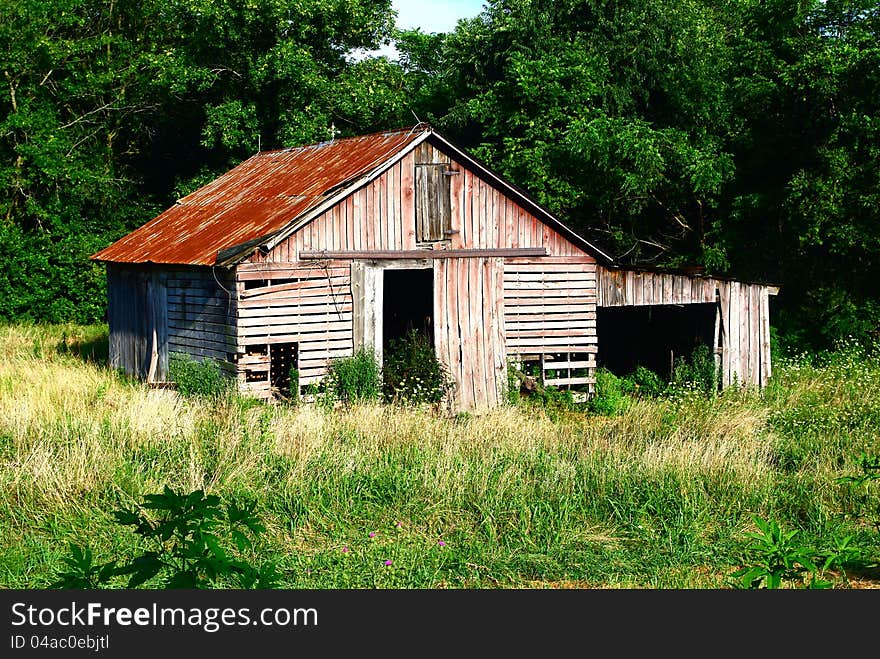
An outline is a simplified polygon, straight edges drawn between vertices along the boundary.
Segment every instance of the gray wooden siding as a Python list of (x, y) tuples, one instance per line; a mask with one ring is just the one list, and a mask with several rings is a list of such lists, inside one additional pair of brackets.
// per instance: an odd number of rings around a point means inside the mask
[(112, 263), (107, 265), (108, 297), (108, 320), (110, 331), (110, 365), (149, 382), (159, 383), (168, 381), (169, 360), (173, 353), (185, 353), (199, 360), (209, 357), (218, 361), (222, 367), (230, 370), (229, 355), (235, 352), (234, 330), (235, 300), (227, 295), (214, 278), (209, 268), (163, 269), (157, 266), (141, 265), (121, 265)]
[(234, 282), (225, 269), (205, 267), (167, 269), (164, 273), (167, 278), (168, 326), (168, 353), (185, 353), (199, 360), (209, 358), (217, 361), (221, 367), (230, 372), (234, 371), (232, 361), (236, 352), (236, 299)]
[(162, 288), (157, 272), (145, 266), (127, 266), (108, 264), (107, 269), (109, 344), (109, 361), (113, 368), (121, 369), (127, 374), (145, 379), (158, 379), (167, 367), (167, 341), (166, 328), (162, 322)]

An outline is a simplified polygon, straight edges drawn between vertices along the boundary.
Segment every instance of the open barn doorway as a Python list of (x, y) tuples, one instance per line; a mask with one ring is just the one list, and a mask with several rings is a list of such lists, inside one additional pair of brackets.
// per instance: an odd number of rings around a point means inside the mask
[(597, 311), (597, 323), (598, 345), (597, 366), (606, 368), (616, 375), (623, 376), (630, 374), (639, 366), (652, 370), (665, 381), (671, 381), (676, 360), (680, 358), (689, 359), (697, 346), (704, 345), (713, 351), (715, 332), (716, 304), (688, 304), (684, 305), (667, 305), (600, 307)]
[(384, 269), (383, 274), (383, 334), (382, 339), (383, 355), (387, 355), (402, 340), (414, 333), (424, 338), (428, 345), (433, 345), (434, 337), (433, 315), (434, 283), (433, 269)]

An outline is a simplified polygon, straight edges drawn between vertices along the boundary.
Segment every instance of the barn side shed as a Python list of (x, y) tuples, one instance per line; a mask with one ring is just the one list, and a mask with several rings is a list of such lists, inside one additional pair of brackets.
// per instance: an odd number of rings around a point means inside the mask
[[(217, 360), (245, 392), (266, 399), (323, 379), (331, 359), (351, 355), (360, 346), (371, 348), (380, 359), (390, 342), (411, 326), (427, 334), (455, 383), (450, 409), (478, 411), (498, 405), (505, 395), (508, 362), (531, 363), (544, 374), (547, 385), (592, 388), (600, 345), (596, 326), (603, 309), (668, 304), (663, 292), (664, 279), (618, 268), (605, 253), (579, 236), (525, 194), (428, 126), (419, 127), (260, 153), (185, 198), (137, 230), (92, 257), (107, 263), (112, 364), (154, 383), (167, 380), (169, 357), (176, 352)], [(769, 351), (764, 361), (766, 287), (746, 290), (734, 282), (702, 280), (688, 284), (695, 292), (684, 295), (684, 280), (673, 278), (671, 306), (710, 302), (724, 307), (719, 358), (729, 360), (727, 383), (747, 372), (750, 383), (763, 384), (769, 374)], [(758, 314), (743, 321), (742, 303), (759, 306)]]
[[(764, 387), (771, 376), (770, 341), (770, 297), (779, 293), (776, 286), (680, 273), (609, 267), (598, 267), (598, 332), (607, 364), (618, 364), (618, 371), (626, 371), (636, 364), (649, 365), (658, 373), (668, 376), (677, 357), (687, 357), (696, 344), (702, 343), (711, 349), (720, 372), (721, 387), (740, 384)], [(614, 343), (625, 343), (626, 347), (619, 347)]]

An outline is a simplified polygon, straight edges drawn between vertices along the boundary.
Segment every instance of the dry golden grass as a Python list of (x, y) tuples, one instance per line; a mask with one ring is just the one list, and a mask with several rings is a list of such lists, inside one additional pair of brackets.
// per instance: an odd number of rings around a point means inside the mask
[[(105, 544), (120, 541), (106, 515), (119, 502), (129, 504), (168, 485), (179, 490), (204, 489), (223, 496), (255, 498), (264, 510), (268, 544), (277, 555), (329, 562), (352, 537), (405, 520), (399, 551), (418, 558), (442, 534), (473, 546), (461, 557), (455, 583), (559, 587), (716, 587), (726, 572), (726, 565), (707, 565), (707, 556), (742, 536), (753, 511), (793, 510), (822, 524), (851, 500), (834, 479), (853, 467), (839, 456), (866, 444), (877, 405), (852, 396), (853, 386), (870, 391), (880, 369), (866, 368), (847, 379), (842, 368), (823, 382), (815, 370), (789, 373), (790, 382), (764, 393), (734, 392), (712, 399), (684, 391), (668, 399), (632, 401), (620, 415), (605, 416), (527, 406), (503, 407), (479, 416), (443, 417), (420, 409), (365, 405), (327, 410), (319, 405), (266, 405), (234, 397), (215, 399), (184, 398), (171, 389), (149, 389), (81, 356), (99, 342), (101, 328), (0, 326), (0, 492), (3, 520), (16, 538), (0, 550), (28, 565), (16, 545), (42, 546), (43, 529), (101, 522), (98, 535)], [(375, 576), (365, 564), (354, 582), (327, 569), (323, 587), (347, 586)], [(498, 577), (500, 573), (541, 574), (545, 564), (558, 566), (548, 579)], [(450, 583), (446, 574), (413, 576), (416, 584)], [(387, 535), (373, 545), (376, 552), (396, 547)], [(559, 568), (573, 549), (580, 558), (571, 568)], [(617, 568), (607, 557), (618, 556), (629, 567)], [(649, 554), (633, 554), (633, 537)], [(4, 582), (21, 583), (14, 575)]]

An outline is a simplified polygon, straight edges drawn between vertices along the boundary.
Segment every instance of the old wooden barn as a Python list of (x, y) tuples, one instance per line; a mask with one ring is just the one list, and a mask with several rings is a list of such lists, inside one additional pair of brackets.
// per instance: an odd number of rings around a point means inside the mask
[(290, 368), (298, 369), (300, 387), (322, 379), (332, 358), (351, 355), (358, 346), (371, 347), (380, 358), (387, 344), (412, 325), (430, 334), (437, 355), (455, 380), (450, 409), (479, 411), (497, 405), (505, 393), (508, 361), (525, 362), (544, 371), (546, 384), (590, 389), (598, 362), (622, 373), (640, 363), (663, 373), (673, 356), (686, 354), (699, 342), (712, 347), (722, 367), (724, 385), (735, 381), (762, 386), (770, 375), (769, 303), (774, 287), (699, 276), (622, 268), (519, 190), (426, 125), (259, 154), (186, 197), (154, 219), (91, 257), (107, 264), (111, 364), (154, 383), (167, 381), (170, 356), (177, 352), (216, 360), (245, 391), (262, 398), (290, 394)]

